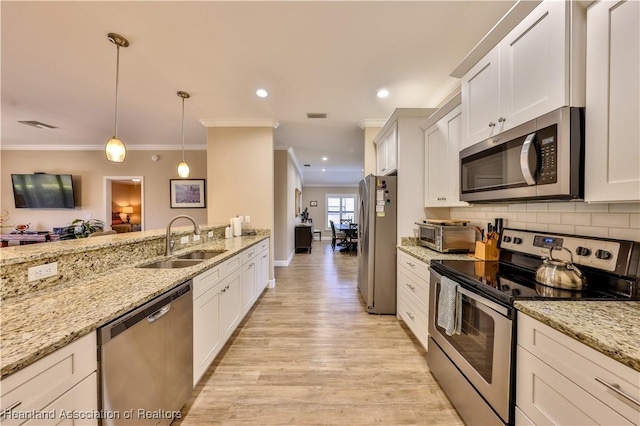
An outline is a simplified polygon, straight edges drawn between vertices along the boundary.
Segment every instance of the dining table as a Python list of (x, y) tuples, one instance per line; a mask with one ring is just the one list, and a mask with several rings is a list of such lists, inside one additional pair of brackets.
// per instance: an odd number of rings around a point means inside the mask
[(350, 236), (357, 232), (357, 224), (353, 223), (339, 223), (334, 224), (336, 232), (343, 232), (345, 236), (342, 242), (343, 243), (338, 245), (343, 245), (347, 246), (343, 248), (339, 251), (347, 251), (352, 248), (349, 247), (348, 240)]

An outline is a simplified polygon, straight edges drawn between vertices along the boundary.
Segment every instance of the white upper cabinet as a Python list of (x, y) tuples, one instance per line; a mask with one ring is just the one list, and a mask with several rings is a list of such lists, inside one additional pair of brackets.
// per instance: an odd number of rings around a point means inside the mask
[(463, 131), (463, 148), (488, 138), (500, 131), (496, 127), (502, 128), (503, 122), (498, 127), (499, 105), (499, 49), (497, 45), (464, 76), (461, 83), (463, 115), (462, 119)]
[[(584, 90), (579, 87), (583, 82), (581, 66), (571, 67), (574, 57), (579, 61), (581, 44), (580, 27), (584, 20), (580, 12), (580, 7), (570, 2), (548, 0), (543, 2), (510, 31), (488, 54), (462, 77), (462, 149), (563, 106), (583, 106)], [(576, 90), (572, 92), (570, 81), (577, 84)]]
[(585, 133), (586, 137), (585, 168), (585, 201), (593, 202), (640, 201), (640, 114), (640, 2), (630, 0), (625, 1), (600, 1), (591, 5), (587, 11), (587, 56)]
[(394, 125), (380, 141), (377, 145), (377, 175), (381, 176), (390, 174), (397, 171), (397, 125)]
[[(460, 193), (459, 182), (459, 154), (461, 143), (461, 107), (458, 99), (443, 106), (445, 115), (425, 130), (425, 207), (443, 207), (464, 206), (468, 204), (459, 200)], [(432, 121), (431, 119), (424, 123), (423, 127)]]

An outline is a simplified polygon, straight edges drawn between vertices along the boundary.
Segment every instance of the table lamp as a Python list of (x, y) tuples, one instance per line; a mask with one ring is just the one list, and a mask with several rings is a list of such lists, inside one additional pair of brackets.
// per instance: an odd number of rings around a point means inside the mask
[(126, 214), (126, 222), (129, 223), (130, 221), (130, 216), (128, 216), (134, 212), (134, 210), (132, 206), (125, 206), (123, 207), (122, 208), (122, 213)]

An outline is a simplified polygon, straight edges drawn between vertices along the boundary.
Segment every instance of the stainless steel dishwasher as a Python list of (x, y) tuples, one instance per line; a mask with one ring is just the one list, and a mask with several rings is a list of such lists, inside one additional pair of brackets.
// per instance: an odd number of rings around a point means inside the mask
[(192, 281), (190, 280), (102, 327), (98, 332), (100, 373), (101, 409), (104, 413), (102, 421), (103, 425), (169, 425), (192, 392), (193, 358), (192, 313)]

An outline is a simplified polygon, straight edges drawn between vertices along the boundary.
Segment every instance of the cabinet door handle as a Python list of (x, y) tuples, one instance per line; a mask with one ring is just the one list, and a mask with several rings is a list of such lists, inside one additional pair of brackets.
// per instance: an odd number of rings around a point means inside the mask
[(409, 317), (412, 321), (413, 320), (415, 319), (413, 315), (410, 312), (406, 311), (405, 312)]
[(415, 286), (412, 285), (408, 283), (405, 283), (407, 287), (408, 286), (412, 291), (415, 291)]
[(221, 293), (225, 293), (227, 289), (226, 287), (222, 289), (221, 292)]
[(7, 414), (14, 410), (16, 408), (21, 405), (22, 401), (18, 400), (20, 401), (15, 402), (5, 409), (3, 409), (0, 415), (0, 418), (5, 418)]
[(499, 117), (498, 122), (501, 123), (506, 121), (506, 119), (502, 117)]
[(490, 127), (495, 127), (496, 125), (496, 123), (492, 122), (491, 122), (487, 125)]
[(617, 384), (611, 384), (598, 377), (595, 377), (595, 380), (614, 392), (629, 401), (634, 404), (638, 407), (640, 407), (640, 401), (629, 395), (628, 395), (619, 388), (621, 387)]

